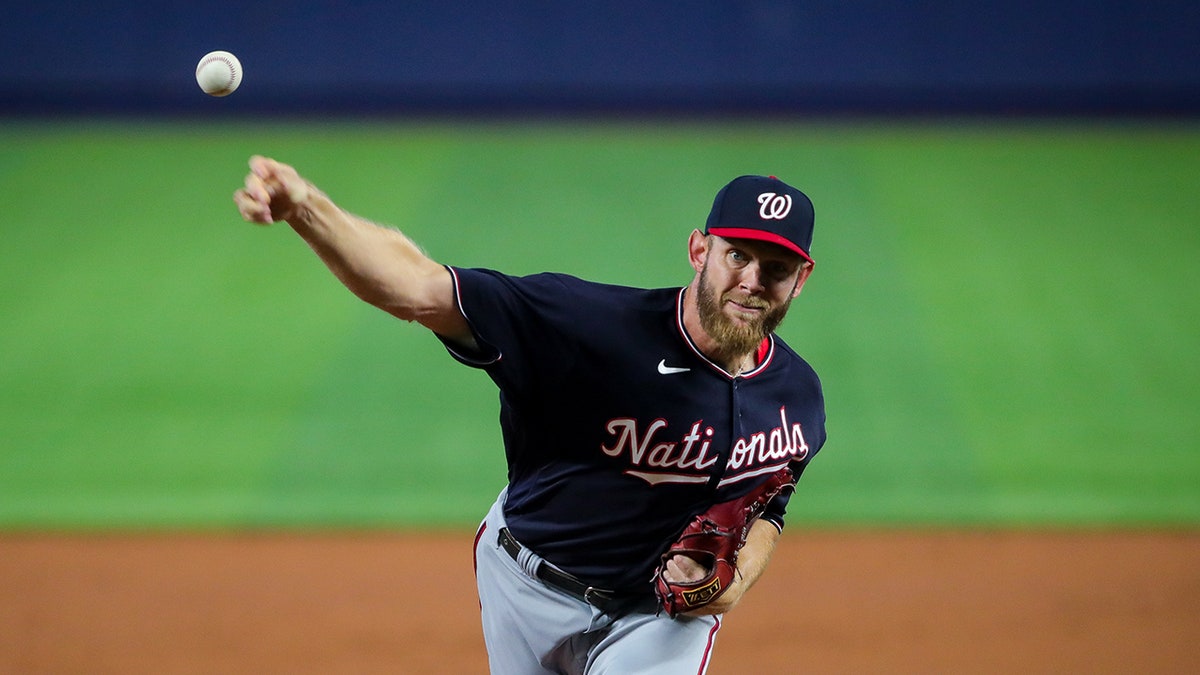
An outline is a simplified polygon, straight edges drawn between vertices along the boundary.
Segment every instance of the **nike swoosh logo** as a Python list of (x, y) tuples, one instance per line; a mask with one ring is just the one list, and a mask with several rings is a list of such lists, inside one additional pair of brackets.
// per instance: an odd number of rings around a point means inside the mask
[(665, 358), (658, 364), (657, 368), (659, 373), (664, 375), (681, 373), (690, 371), (690, 368), (675, 367), (667, 366), (665, 363)]

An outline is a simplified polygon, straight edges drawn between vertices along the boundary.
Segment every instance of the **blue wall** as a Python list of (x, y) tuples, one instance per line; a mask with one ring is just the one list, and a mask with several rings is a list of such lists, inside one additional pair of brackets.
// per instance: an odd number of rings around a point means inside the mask
[[(862, 2), (761, 0), (693, 2), (557, 2), (504, 0), (456, 3), (445, 0), (334, 3), (226, 1), (156, 5), (128, 0), (115, 2), (25, 2), (4, 9), (0, 33), (0, 114), (202, 112), (220, 104), (222, 112), (308, 113), (543, 112), (603, 111), (758, 113), (922, 112), (1195, 114), (1200, 111), (1200, 2), (1002, 1)], [(226, 49), (240, 56), (247, 72), (242, 90), (219, 104), (199, 92), (192, 75), (197, 59), (212, 49)]]

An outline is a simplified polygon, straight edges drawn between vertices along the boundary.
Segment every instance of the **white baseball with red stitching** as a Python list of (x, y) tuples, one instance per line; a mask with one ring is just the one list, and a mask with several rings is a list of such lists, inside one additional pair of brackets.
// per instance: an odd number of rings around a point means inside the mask
[(208, 53), (201, 59), (196, 68), (196, 79), (201, 89), (207, 94), (218, 97), (226, 96), (234, 92), (242, 82), (243, 70), (240, 61), (230, 52), (217, 50)]

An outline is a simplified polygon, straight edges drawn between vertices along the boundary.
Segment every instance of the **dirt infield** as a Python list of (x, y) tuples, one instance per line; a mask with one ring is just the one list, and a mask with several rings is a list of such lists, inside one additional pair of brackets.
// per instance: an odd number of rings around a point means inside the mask
[[(0, 536), (0, 673), (485, 673), (486, 668), (471, 570), (470, 533), (433, 535), (390, 534), (68, 535), (12, 534)], [(1200, 673), (1200, 533), (808, 532), (788, 531), (765, 578), (727, 618), (709, 673), (719, 675), (759, 673)]]

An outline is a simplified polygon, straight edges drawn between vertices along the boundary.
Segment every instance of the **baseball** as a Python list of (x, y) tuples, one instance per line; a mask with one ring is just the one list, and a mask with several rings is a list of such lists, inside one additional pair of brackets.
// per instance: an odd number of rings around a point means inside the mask
[(196, 68), (196, 79), (200, 87), (205, 93), (217, 97), (227, 96), (235, 91), (242, 81), (243, 71), (240, 61), (233, 54), (226, 51), (212, 51), (201, 59)]

